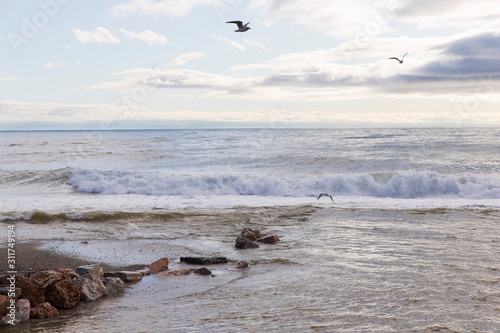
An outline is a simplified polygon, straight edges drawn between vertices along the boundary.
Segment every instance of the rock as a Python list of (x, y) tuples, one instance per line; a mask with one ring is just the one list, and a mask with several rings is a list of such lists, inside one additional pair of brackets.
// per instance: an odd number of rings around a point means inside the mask
[[(17, 288), (17, 287), (12, 289), (9, 287), (0, 287), (0, 295), (10, 296), (8, 295), (10, 294), (16, 300), (18, 299), (21, 293), (21, 288)], [(11, 294), (14, 293), (14, 295)]]
[(125, 285), (123, 281), (120, 278), (116, 277), (105, 277), (104, 280), (104, 284), (106, 288), (105, 296), (109, 296), (114, 297), (123, 295), (125, 289)]
[(108, 272), (104, 273), (104, 277), (117, 277), (121, 279), (122, 281), (127, 282), (137, 282), (141, 280), (143, 276), (142, 273), (135, 271), (116, 271), (114, 272)]
[[(72, 269), (70, 268), (57, 268), (56, 271), (62, 274), (64, 278), (74, 279), (79, 277), (79, 274)], [(101, 276), (102, 278), (102, 275)]]
[(248, 267), (248, 263), (244, 261), (239, 261), (236, 267), (236, 268), (241, 269), (246, 268)]
[(207, 268), (203, 267), (204, 268), (201, 268), (194, 270), (194, 273), (200, 275), (211, 275), (212, 273), (212, 271)]
[(148, 268), (150, 271), (150, 272), (154, 274), (159, 272), (168, 270), (169, 263), (169, 259), (167, 258), (162, 258), (158, 260), (149, 265)]
[(4, 315), (8, 312), (8, 308), (7, 308), (11, 303), (11, 298), (6, 295), (0, 295), (0, 317)]
[(270, 235), (272, 236), (267, 236), (257, 239), (258, 242), (260, 242), (268, 244), (274, 244), (280, 241), (279, 237), (276, 235)]
[(59, 315), (59, 311), (53, 306), (48, 302), (46, 302), (39, 305), (30, 309), (30, 319), (43, 319)]
[(45, 302), (46, 301), (45, 296), (45, 289), (43, 283), (33, 278), (27, 278), (20, 276), (16, 276), (16, 287), (21, 288), (21, 293), (19, 297), (21, 299), (25, 299), (29, 300), (32, 306), (36, 306)]
[(151, 275), (151, 271), (147, 268), (145, 269), (136, 271), (142, 274), (142, 276), (147, 276)]
[(19, 323), (28, 321), (30, 317), (30, 311), (31, 305), (29, 300), (25, 299), (20, 299), (15, 302), (16, 311), (16, 323)]
[(104, 296), (106, 291), (106, 288), (100, 278), (92, 273), (87, 274), (83, 274), (77, 279), (73, 282), (80, 288), (81, 294), (81, 299), (87, 302), (96, 300)]
[(187, 275), (191, 274), (191, 270), (187, 268), (179, 268), (179, 269), (164, 271), (157, 274), (160, 276), (172, 276)]
[(76, 274), (83, 275), (88, 274), (92, 274), (99, 278), (103, 277), (104, 273), (102, 267), (98, 264), (92, 264), (90, 265), (80, 266), (75, 270)]
[(253, 241), (257, 240), (257, 239), (262, 237), (265, 236), (260, 233), (261, 232), (257, 230), (253, 230), (250, 228), (244, 228), (241, 233), (240, 236)]
[(81, 293), (80, 289), (72, 280), (68, 279), (64, 279), (51, 284), (46, 288), (45, 295), (45, 299), (49, 302), (54, 306), (60, 308), (67, 309), (72, 308), (80, 302), (81, 298)]
[(15, 302), (14, 307), (5, 315), (0, 318), (0, 325), (9, 325), (14, 322), (15, 324), (28, 321), (30, 316), (30, 310), (31, 306), (29, 300), (25, 299), (20, 299)]
[(246, 238), (240, 236), (239, 238), (238, 236), (235, 242), (235, 247), (238, 248), (242, 249), (255, 248), (259, 248), (259, 245), (252, 241)]
[[(31, 278), (37, 279), (40, 280), (48, 278), (55, 275), (60, 274), (60, 273), (54, 270), (39, 270), (41, 271), (37, 271), (32, 274), (31, 273)], [(62, 275), (61, 273), (61, 277), (62, 279)]]
[(219, 264), (226, 263), (228, 262), (227, 258), (223, 257), (181, 257), (179, 261), (184, 262), (191, 264), (202, 265)]

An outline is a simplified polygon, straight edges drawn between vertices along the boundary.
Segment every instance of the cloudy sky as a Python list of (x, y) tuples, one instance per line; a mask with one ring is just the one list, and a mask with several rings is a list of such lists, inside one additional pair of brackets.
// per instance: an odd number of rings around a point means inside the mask
[[(14, 1), (0, 0), (0, 130), (17, 129), (108, 129), (134, 128), (300, 127), (500, 126), (500, 6), (494, 0), (388, 0), (132, 0), (120, 1), (32, 0)], [(243, 33), (235, 32), (236, 25), (225, 23), (231, 20), (241, 20), (253, 29)], [(401, 57), (408, 52), (402, 64), (388, 57)]]

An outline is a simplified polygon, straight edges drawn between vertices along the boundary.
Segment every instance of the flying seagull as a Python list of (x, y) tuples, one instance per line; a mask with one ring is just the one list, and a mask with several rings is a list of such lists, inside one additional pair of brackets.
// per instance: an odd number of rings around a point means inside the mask
[(244, 25), (243, 25), (242, 21), (229, 21), (225, 23), (233, 23), (237, 24), (238, 28), (235, 32), (244, 32), (250, 29), (252, 29), (247, 25), (251, 22), (249, 22)]
[(409, 53), (407, 52), (401, 59), (401, 60), (396, 57), (391, 57), (387, 59), (393, 59), (397, 60), (401, 65), (403, 62), (404, 57)]
[(317, 200), (319, 200), (322, 196), (326, 196), (331, 198), (329, 199), (333, 200), (331, 201), (334, 202), (333, 197), (326, 193), (322, 193), (318, 196)]

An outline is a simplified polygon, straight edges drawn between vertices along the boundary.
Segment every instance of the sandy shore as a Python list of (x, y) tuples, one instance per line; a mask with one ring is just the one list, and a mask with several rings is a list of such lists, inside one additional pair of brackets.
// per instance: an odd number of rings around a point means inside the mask
[[(52, 269), (60, 267), (65, 267), (75, 269), (79, 266), (96, 263), (74, 257), (64, 255), (50, 251), (40, 249), (41, 244), (36, 242), (30, 242), (26, 243), (17, 243), (15, 247), (16, 269), (19, 272), (33, 270)], [(7, 248), (3, 246), (0, 250), (0, 267), (2, 272), (7, 271)], [(135, 268), (136, 267), (117, 267), (104, 263), (99, 263), (103, 268), (106, 271)]]

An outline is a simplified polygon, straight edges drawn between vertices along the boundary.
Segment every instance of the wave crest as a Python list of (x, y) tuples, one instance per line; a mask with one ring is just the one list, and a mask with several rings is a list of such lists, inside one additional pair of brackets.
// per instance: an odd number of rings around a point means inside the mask
[(204, 195), (237, 195), (286, 196), (297, 197), (314, 196), (321, 192), (327, 192), (333, 195), (346, 195), (403, 198), (423, 198), (449, 196), (482, 199), (493, 199), (500, 198), (500, 177), (496, 175), (479, 175), (475, 174), (457, 175), (443, 175), (432, 171), (391, 173), (363, 174), (307, 175), (286, 175), (269, 174), (265, 175), (245, 174), (222, 175), (190, 174), (177, 174), (113, 171), (104, 171), (79, 169), (71, 171), (67, 184), (71, 185), (77, 190), (83, 192), (113, 195), (118, 194), (179, 195), (191, 196)]

